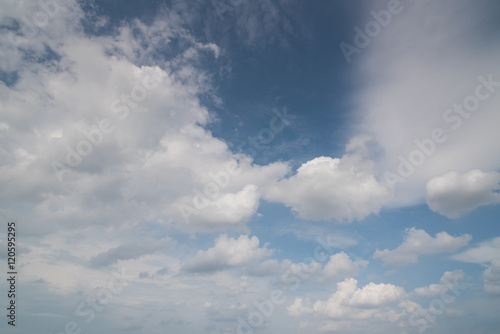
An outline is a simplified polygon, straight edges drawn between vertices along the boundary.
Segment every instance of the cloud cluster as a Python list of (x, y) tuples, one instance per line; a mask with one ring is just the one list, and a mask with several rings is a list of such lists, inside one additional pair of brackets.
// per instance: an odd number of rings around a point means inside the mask
[(454, 237), (443, 231), (436, 234), (437, 235), (433, 238), (423, 230), (412, 228), (406, 230), (406, 234), (403, 243), (394, 250), (376, 250), (372, 258), (380, 259), (384, 260), (384, 264), (399, 266), (417, 262), (419, 255), (430, 254), (436, 254), (446, 252), (454, 252), (468, 244), (472, 237), (469, 235), (465, 235)]
[(427, 183), (427, 203), (431, 209), (449, 218), (457, 218), (466, 213), (471, 211), (480, 206), (500, 203), (500, 173), (496, 172), (486, 173), (477, 169), (462, 174), (455, 171), (451, 171), (443, 175), (432, 178)]
[(343, 281), (337, 283), (337, 290), (325, 301), (318, 300), (311, 306), (304, 305), (301, 298), (295, 299), (294, 303), (288, 307), (288, 313), (293, 316), (299, 316), (311, 313), (325, 315), (331, 318), (342, 319), (364, 319), (373, 317), (381, 313), (380, 307), (401, 301), (406, 294), (405, 290), (401, 287), (390, 284), (376, 284), (372, 282), (362, 288), (358, 288), (358, 281), (352, 278), (348, 278)]
[[(179, 26), (179, 19), (174, 11), (167, 11), (167, 18), (158, 18), (148, 25), (136, 20), (118, 26), (113, 33), (90, 37), (80, 32), (86, 18), (77, 4), (70, 1), (39, 32), (38, 38), (24, 38), (22, 30), (11, 29), (7, 32), (18, 44), (5, 39), (0, 40), (10, 58), (9, 67), (2, 70), (17, 73), (15, 87), (3, 86), (3, 117), (0, 129), (2, 171), (0, 181), (3, 185), (0, 197), (6, 205), (7, 215), (17, 216), (10, 208), (20, 201), (33, 208), (17, 217), (26, 221), (38, 221), (31, 232), (41, 233), (62, 224), (71, 228), (83, 224), (117, 224), (134, 222), (147, 217), (171, 226), (197, 232), (232, 227), (241, 228), (256, 211), (265, 186), (288, 173), (288, 164), (278, 163), (262, 166), (254, 165), (249, 157), (233, 153), (224, 141), (214, 137), (206, 127), (215, 118), (201, 102), (201, 95), (217, 100), (208, 73), (198, 65), (202, 59), (218, 64), (221, 49), (213, 43), (201, 43)], [(4, 22), (22, 21), (22, 7), (11, 6), (1, 17)], [(235, 173), (227, 183), (220, 187), (220, 177), (230, 163)], [(200, 192), (210, 203), (201, 209), (193, 204)], [(187, 225), (182, 205), (191, 207), (194, 213)], [(30, 15), (41, 9), (34, 5), (23, 9)], [(25, 53), (31, 54), (22, 67), (20, 61)], [(182, 40), (179, 46), (173, 46), (173, 40)]]

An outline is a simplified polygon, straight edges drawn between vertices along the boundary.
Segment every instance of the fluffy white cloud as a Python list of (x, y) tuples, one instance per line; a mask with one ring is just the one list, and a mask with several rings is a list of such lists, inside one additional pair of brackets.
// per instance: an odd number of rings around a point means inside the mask
[(372, 163), (363, 159), (357, 154), (347, 154), (341, 158), (319, 157), (302, 164), (295, 175), (280, 181), (271, 186), (265, 195), (266, 199), (276, 202), (281, 202), (293, 209), (301, 218), (315, 220), (330, 220), (334, 219), (340, 222), (347, 221), (360, 220), (373, 213), (378, 213), (382, 206), (390, 200), (391, 194), (389, 190), (378, 183), (372, 173)]
[(368, 261), (360, 259), (353, 261), (347, 254), (343, 252), (339, 252), (339, 253), (331, 255), (329, 261), (324, 267), (322, 272), (323, 276), (320, 280), (320, 282), (329, 282), (333, 280), (343, 279), (357, 274), (361, 268), (368, 266)]
[(387, 264), (398, 266), (417, 262), (419, 255), (428, 254), (434, 254), (446, 252), (453, 252), (467, 245), (472, 237), (469, 235), (465, 235), (454, 237), (443, 231), (436, 234), (435, 238), (432, 237), (423, 230), (418, 230), (414, 228), (406, 229), (406, 234), (403, 243), (394, 250), (376, 250), (372, 258), (382, 259), (386, 265)]
[(480, 206), (500, 203), (500, 173), (496, 172), (486, 173), (477, 169), (462, 174), (455, 171), (451, 171), (443, 175), (430, 179), (427, 183), (427, 203), (432, 210), (437, 212), (450, 218), (456, 218)]
[(444, 291), (448, 290), (455, 285), (457, 285), (459, 281), (464, 278), (464, 274), (462, 270), (455, 270), (453, 271), (448, 271), (444, 273), (440, 280), (439, 284), (432, 284), (428, 286), (414, 289), (414, 291), (417, 295), (428, 296), (434, 296), (439, 294)]
[(376, 284), (372, 282), (362, 288), (357, 288), (358, 281), (352, 278), (348, 278), (343, 281), (337, 283), (337, 291), (330, 296), (328, 300), (324, 301), (318, 300), (311, 306), (304, 305), (301, 298), (295, 299), (294, 303), (287, 308), (290, 315), (295, 316), (311, 313), (325, 315), (332, 318), (345, 319), (364, 319), (379, 316), (382, 312), (381, 307), (400, 301), (405, 297), (406, 293), (403, 288), (390, 284)]
[(239, 239), (229, 238), (224, 234), (215, 239), (215, 246), (205, 251), (201, 250), (196, 254), (195, 258), (186, 264), (184, 268), (185, 272), (211, 272), (234, 267), (250, 264), (272, 254), (272, 250), (268, 249), (266, 245), (259, 247), (259, 239), (254, 235), (251, 239), (246, 235), (240, 235)]

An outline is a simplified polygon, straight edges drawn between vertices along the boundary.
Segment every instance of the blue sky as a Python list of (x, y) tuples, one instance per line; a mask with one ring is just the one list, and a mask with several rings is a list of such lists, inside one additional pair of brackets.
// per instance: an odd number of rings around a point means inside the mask
[(16, 327), (2, 319), (0, 328), (8, 333), (282, 333), (498, 333), (500, 301), (500, 163), (498, 129), (500, 122), (499, 5), (493, 0), (423, 1), (315, 1), (277, 0), (147, 1), (49, 0), (38, 2), (0, 1), (0, 194), (1, 300), (7, 306), (7, 221), (17, 222), (18, 283)]

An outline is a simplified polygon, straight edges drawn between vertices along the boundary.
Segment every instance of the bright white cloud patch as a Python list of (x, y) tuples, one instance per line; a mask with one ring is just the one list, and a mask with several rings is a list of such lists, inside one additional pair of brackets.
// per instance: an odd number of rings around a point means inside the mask
[(288, 307), (289, 314), (293, 316), (300, 316), (306, 314), (313, 313), (327, 316), (333, 318), (344, 319), (348, 318), (353, 319), (359, 319), (370, 318), (381, 314), (383, 310), (378, 308), (383, 306), (401, 301), (406, 294), (404, 288), (389, 284), (376, 284), (372, 282), (361, 288), (357, 288), (358, 281), (352, 278), (348, 278), (337, 284), (337, 291), (330, 296), (328, 300), (324, 301), (317, 301), (311, 306), (304, 305), (301, 298), (295, 299), (294, 303)]
[(481, 206), (500, 203), (500, 173), (496, 172), (487, 173), (476, 169), (462, 174), (455, 171), (451, 171), (441, 176), (433, 178), (427, 182), (427, 203), (432, 210), (437, 212), (450, 218), (456, 218)]
[(322, 282), (328, 282), (334, 280), (343, 279), (357, 274), (361, 268), (367, 267), (368, 261), (364, 260), (357, 260), (353, 261), (345, 252), (341, 252), (336, 254), (331, 255), (328, 263), (324, 266), (323, 271), (323, 277), (319, 280)]
[(445, 232), (440, 232), (436, 234), (435, 238), (432, 237), (423, 230), (412, 228), (407, 230), (403, 243), (394, 250), (376, 250), (372, 258), (380, 259), (384, 260), (384, 264), (399, 266), (417, 262), (419, 255), (430, 254), (434, 254), (446, 252), (453, 252), (467, 245), (472, 237), (469, 235), (465, 235), (454, 237)]
[(272, 250), (268, 249), (266, 245), (259, 247), (259, 239), (254, 235), (251, 239), (246, 235), (242, 235), (237, 239), (229, 238), (224, 234), (215, 239), (215, 246), (205, 251), (199, 250), (194, 259), (185, 265), (184, 270), (188, 272), (210, 272), (249, 264), (272, 254)]
[(379, 184), (372, 173), (372, 163), (361, 159), (358, 154), (346, 155), (341, 158), (319, 157), (302, 164), (295, 175), (278, 182), (269, 188), (265, 195), (266, 199), (276, 202), (281, 202), (293, 209), (301, 218), (315, 220), (330, 220), (334, 219), (340, 222), (346, 221), (361, 220), (373, 213), (378, 213), (382, 206), (390, 200), (391, 194), (389, 190)]

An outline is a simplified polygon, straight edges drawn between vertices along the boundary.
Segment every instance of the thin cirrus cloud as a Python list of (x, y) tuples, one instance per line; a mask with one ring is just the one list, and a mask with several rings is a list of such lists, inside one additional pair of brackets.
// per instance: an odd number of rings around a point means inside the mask
[(423, 230), (419, 230), (414, 227), (406, 230), (403, 243), (394, 250), (381, 250), (377, 249), (372, 257), (378, 259), (382, 259), (386, 265), (400, 266), (418, 262), (419, 255), (431, 254), (435, 254), (447, 252), (453, 252), (467, 245), (472, 238), (472, 236), (468, 234), (454, 237), (443, 231), (436, 234), (434, 238), (428, 234)]

